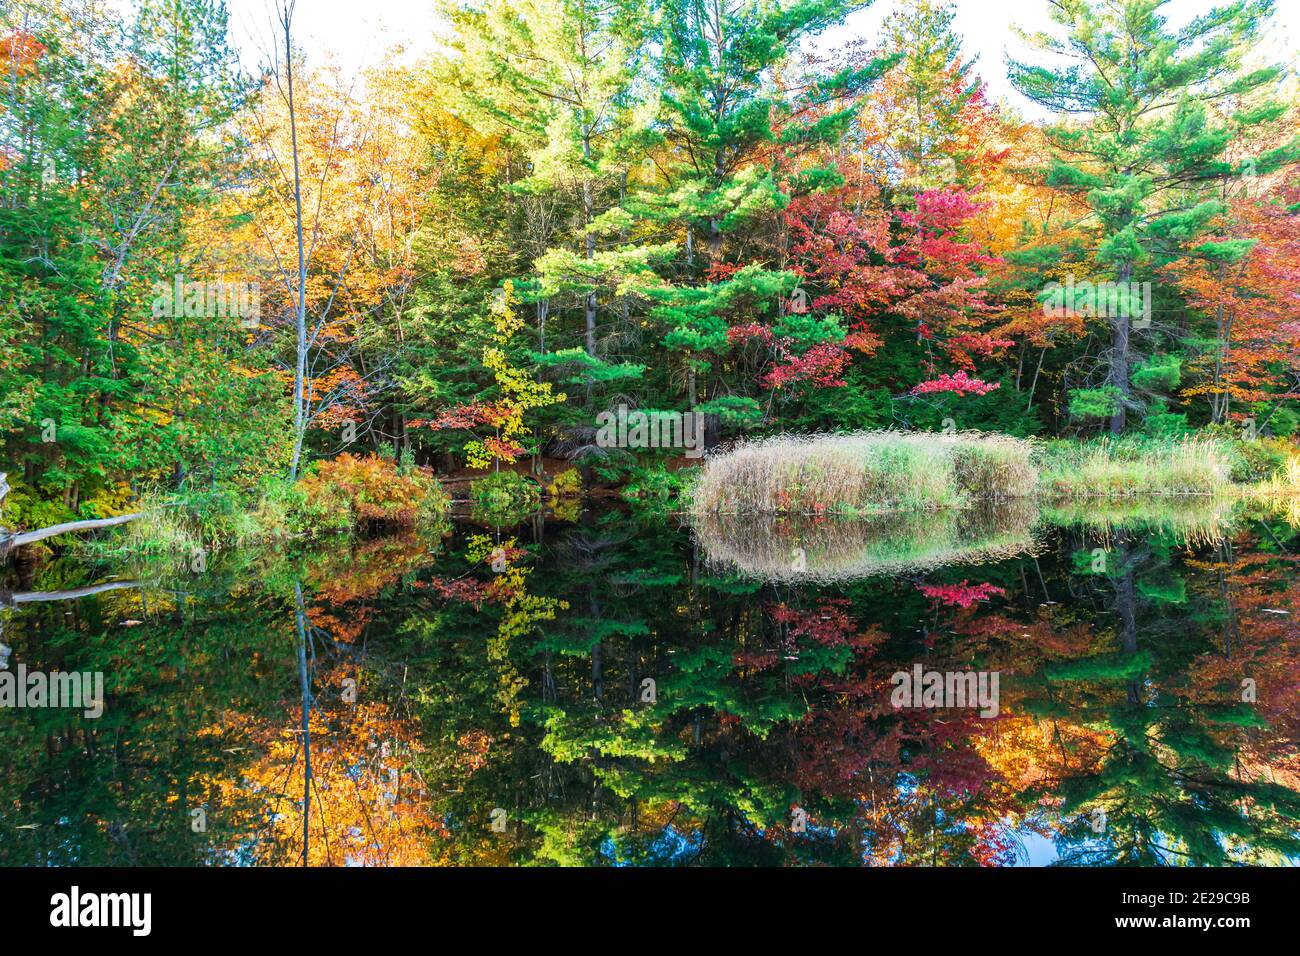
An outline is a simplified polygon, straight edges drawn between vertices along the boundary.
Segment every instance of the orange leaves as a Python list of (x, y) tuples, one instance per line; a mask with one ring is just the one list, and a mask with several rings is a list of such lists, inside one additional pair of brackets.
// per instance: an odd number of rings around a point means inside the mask
[(19, 30), (14, 30), (0, 37), (0, 71), (6, 76), (26, 76), (35, 72), (37, 62), (48, 52), (46, 46), (39, 41), (30, 33)]
[[(287, 703), (279, 720), (247, 722), (246, 731), (259, 754), (227, 787), (243, 798), (256, 797), (265, 803), (266, 832), (246, 844), (262, 864), (286, 865), (303, 859), (304, 795), (309, 793), (307, 865), (429, 865), (430, 835), (447, 836), (446, 826), (434, 811), (432, 797), (414, 764), (422, 749), (416, 724), (386, 704), (362, 700), (350, 707), (312, 708), (310, 750), (311, 776), (308, 782), (297, 710)], [(340, 687), (345, 677), (358, 677), (353, 669), (341, 664), (318, 679), (318, 687)]]
[(318, 463), (314, 471), (303, 478), (298, 485), (307, 494), (309, 507), (326, 510), (347, 509), (355, 523), (375, 523), (411, 527), (417, 524), (422, 509), (426, 507), (430, 498), (441, 499), (442, 493), (435, 479), (423, 471), (401, 474), (393, 462), (373, 454), (360, 458), (344, 453), (335, 459)]
[[(1217, 262), (1191, 255), (1170, 264), (1164, 271), (1180, 285), (1193, 308), (1198, 309), (1214, 322), (1217, 344), (1189, 362), (1189, 370), (1201, 376), (1182, 392), (1185, 397), (1209, 396), (1217, 422), (1228, 416), (1231, 405), (1296, 395), (1289, 378), (1300, 368), (1300, 304), (1293, 291), (1300, 278), (1300, 216), (1292, 211), (1300, 193), (1300, 180), (1293, 175), (1266, 197), (1234, 200), (1219, 225), (1223, 237), (1252, 240), (1255, 244), (1237, 262)], [(1289, 388), (1289, 394), (1278, 395), (1269, 389)]]

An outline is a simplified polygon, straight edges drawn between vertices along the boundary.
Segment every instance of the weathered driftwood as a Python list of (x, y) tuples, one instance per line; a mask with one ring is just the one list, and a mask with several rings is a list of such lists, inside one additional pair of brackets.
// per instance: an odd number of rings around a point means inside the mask
[[(143, 511), (129, 514), (100, 519), (90, 519), (63, 523), (28, 532), (12, 533), (0, 526), (0, 560), (6, 558), (10, 552), (19, 547), (65, 533), (87, 531), (110, 527), (126, 523), (141, 517)], [(0, 473), (0, 506), (10, 489), (6, 473)]]

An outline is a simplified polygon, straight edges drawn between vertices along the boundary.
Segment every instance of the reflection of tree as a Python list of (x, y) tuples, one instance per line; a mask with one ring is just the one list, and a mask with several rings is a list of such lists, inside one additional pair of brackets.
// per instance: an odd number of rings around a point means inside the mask
[[(79, 710), (45, 709), (6, 713), (0, 727), (0, 854), (2, 865), (195, 865), (221, 861), (211, 847), (241, 827), (252, 809), (245, 801), (222, 802), (218, 782), (236, 773), (238, 738), (221, 720), (231, 710), (258, 711), (276, 694), (282, 674), (266, 651), (277, 628), (271, 608), (263, 601), (236, 600), (229, 594), (192, 602), (183, 581), (169, 587), (121, 590), (79, 599), (24, 606), (12, 620), (6, 638), (13, 646), (13, 660), (33, 669), (104, 672), (106, 697), (104, 716), (86, 720)], [(42, 580), (39, 591), (60, 591), (80, 583), (75, 580)], [(63, 569), (56, 561), (41, 576), (56, 579)]]
[[(1072, 712), (1106, 735), (1090, 770), (1058, 780), (1056, 790), (1065, 814), (1060, 847), (1062, 863), (1153, 865), (1178, 864), (1218, 865), (1300, 852), (1293, 820), (1300, 809), (1300, 796), (1292, 789), (1240, 773), (1235, 735), (1254, 725), (1267, 725), (1258, 711), (1242, 705), (1232, 691), (1241, 675), (1241, 628), (1246, 619), (1234, 607), (1249, 587), (1211, 587), (1190, 596), (1168, 562), (1168, 550), (1157, 537), (1137, 548), (1124, 531), (1115, 532), (1108, 564), (1116, 651), (1052, 664), (1042, 671), (1044, 691), (1060, 693), (1040, 708), (1068, 719)], [(1197, 688), (1198, 668), (1225, 678), (1213, 694)], [(1232, 642), (1219, 642), (1225, 628), (1237, 634), (1238, 664), (1232, 664)], [(1284, 651), (1293, 689), (1297, 670), (1294, 650)], [(1277, 654), (1288, 642), (1272, 640), (1265, 645)], [(1231, 555), (1229, 544), (1218, 546), (1220, 557)]]
[(229, 786), (261, 803), (260, 823), (236, 841), (255, 863), (279, 865), (418, 865), (430, 862), (430, 841), (445, 829), (433, 814), (431, 796), (416, 766), (422, 751), (417, 724), (400, 711), (400, 701), (367, 699), (375, 690), (369, 687), (354, 706), (340, 695), (346, 679), (365, 681), (364, 673), (341, 662), (320, 670), (320, 660), (313, 663), (309, 639), (304, 635), (299, 660), (306, 683), (298, 714), (283, 721), (251, 721), (242, 727), (257, 756)]
[[(368, 663), (365, 637), (377, 614), (374, 599), (428, 562), (428, 544), (414, 537), (367, 543), (351, 553), (345, 566), (331, 553), (306, 564), (308, 579), (319, 582), (311, 604), (305, 602), (302, 582), (293, 581), (292, 613), (297, 677), (297, 703), (285, 698), (281, 719), (235, 717), (256, 756), (227, 787), (261, 803), (258, 821), (239, 841), (254, 862), (282, 865), (415, 865), (430, 862), (430, 840), (445, 829), (433, 814), (432, 799), (417, 766), (422, 749), (418, 723), (411, 717), (402, 689), (389, 687), (383, 663)], [(320, 625), (343, 621), (342, 635), (335, 637)]]
[[(237, 568), (214, 562), (206, 575), (9, 612), (14, 659), (106, 671), (110, 701), (101, 722), (49, 710), (1, 725), (0, 823), (17, 835), (0, 846), (0, 861), (511, 864), (728, 864), (959, 865), (1007, 863), (1020, 830), (1054, 836), (1063, 862), (1275, 862), (1296, 851), (1296, 591), (1289, 539), (1239, 537), (1191, 558), (1185, 541), (1154, 532), (1056, 537), (1042, 556), (974, 566), (916, 568), (902, 576), (822, 585), (709, 576), (683, 531), (610, 514), (505, 538), (465, 536), (440, 553), (419, 540), (390, 539), (301, 555), (241, 557)], [(938, 670), (1000, 670), (1001, 714), (891, 708), (889, 674), (918, 661)], [(1241, 677), (1257, 680), (1258, 704), (1239, 701)], [(47, 578), (31, 587), (50, 592), (82, 582)], [(207, 832), (191, 830), (192, 810), (206, 810)], [(489, 828), (494, 807), (508, 815), (504, 833)], [(1094, 833), (1090, 810), (1105, 809), (1105, 829)], [(793, 826), (795, 808), (808, 812), (805, 832)], [(1105, 545), (1099, 572), (1091, 546)]]

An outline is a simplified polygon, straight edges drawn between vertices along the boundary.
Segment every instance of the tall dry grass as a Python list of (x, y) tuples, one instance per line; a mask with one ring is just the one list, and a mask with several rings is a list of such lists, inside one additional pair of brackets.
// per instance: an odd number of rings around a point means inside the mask
[(1092, 498), (1060, 499), (1042, 506), (1042, 517), (1046, 523), (1060, 527), (1075, 528), (1107, 538), (1120, 530), (1160, 534), (1181, 545), (1192, 547), (1210, 546), (1218, 543), (1230, 532), (1238, 518), (1238, 501), (1234, 497), (1221, 495), (1205, 496), (1198, 495), (1147, 497), (1127, 496), (1102, 499)]
[(697, 514), (806, 514), (836, 513), (871, 516), (895, 511), (956, 509), (980, 501), (1031, 496), (1038, 484), (1032, 459), (1036, 443), (1003, 435), (970, 432), (949, 434), (876, 431), (829, 435), (781, 436), (742, 443), (705, 461), (693, 491), (693, 511)]
[(1208, 495), (1229, 493), (1232, 489), (1232, 457), (1228, 448), (1213, 439), (1190, 437), (1176, 442), (1136, 439), (1104, 439), (1086, 442), (1063, 441), (1047, 443), (1036, 458), (1043, 490), (1050, 496), (1068, 498), (1161, 495)]

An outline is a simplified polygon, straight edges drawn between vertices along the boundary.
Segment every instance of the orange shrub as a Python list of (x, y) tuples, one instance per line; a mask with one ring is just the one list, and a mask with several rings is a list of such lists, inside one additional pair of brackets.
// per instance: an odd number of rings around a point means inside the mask
[(425, 519), (439, 517), (446, 508), (447, 497), (432, 474), (424, 469), (401, 470), (393, 461), (374, 454), (358, 457), (345, 453), (334, 459), (320, 462), (298, 484), (305, 496), (308, 510), (317, 514), (346, 512), (350, 525), (382, 524), (413, 528)]

